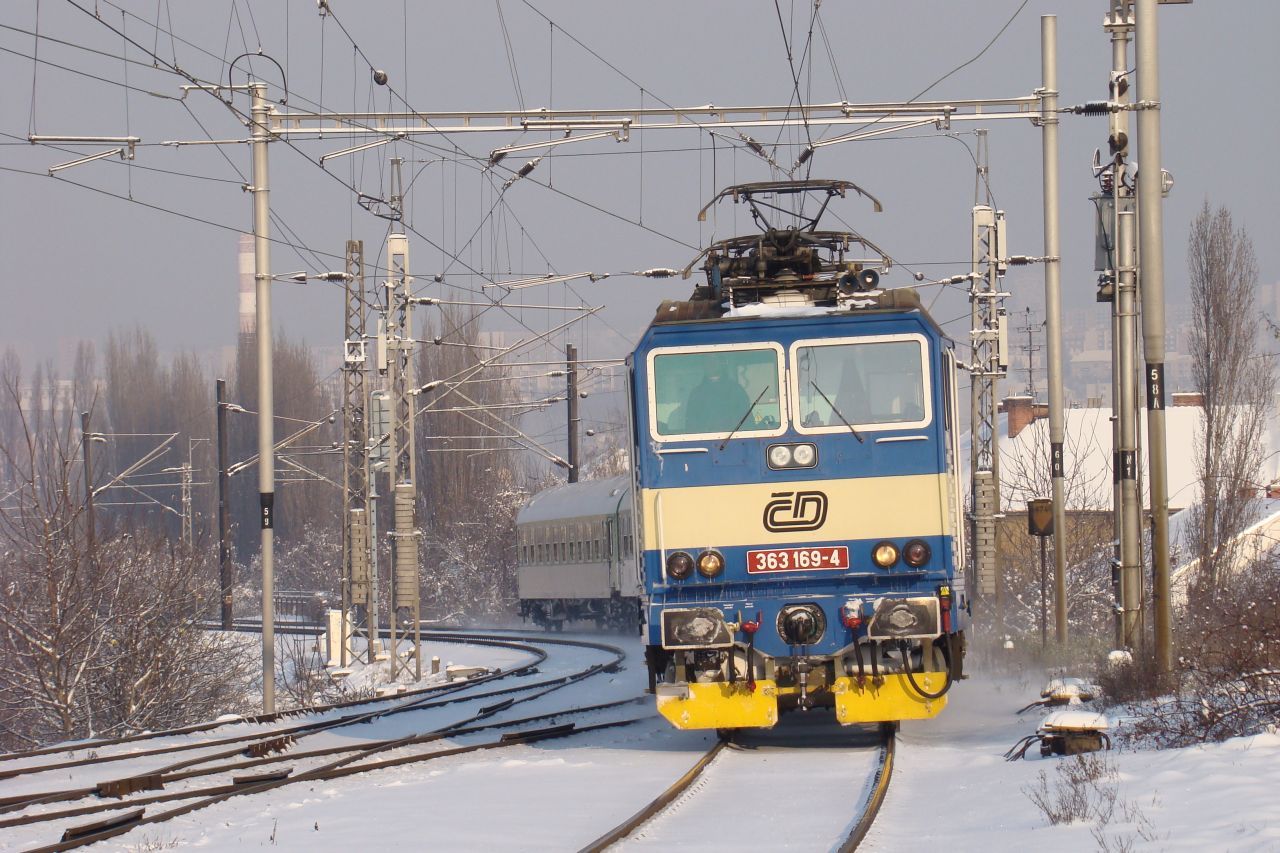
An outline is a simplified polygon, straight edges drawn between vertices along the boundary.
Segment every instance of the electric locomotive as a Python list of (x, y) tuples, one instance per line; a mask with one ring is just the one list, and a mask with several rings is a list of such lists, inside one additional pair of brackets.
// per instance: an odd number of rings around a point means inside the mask
[[(892, 263), (872, 242), (852, 232), (817, 230), (818, 220), (833, 199), (866, 192), (845, 180), (740, 184), (716, 196), (748, 204), (761, 233), (715, 242), (684, 270), (686, 278), (700, 259), (707, 277), (688, 300), (664, 302), (628, 360), (637, 550), (643, 585), (648, 682), (661, 714), (679, 729), (771, 727), (785, 711), (827, 708), (844, 724), (928, 718), (940, 713), (953, 682), (962, 677), (968, 607), (964, 581), (954, 353), (912, 288), (881, 289), (878, 278)], [(802, 192), (820, 195), (817, 214), (781, 228), (768, 223)]]

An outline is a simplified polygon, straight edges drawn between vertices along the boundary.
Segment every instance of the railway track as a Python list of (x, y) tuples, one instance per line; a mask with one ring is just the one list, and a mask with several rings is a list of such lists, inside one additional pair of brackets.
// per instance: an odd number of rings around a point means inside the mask
[[(531, 658), (521, 665), (460, 681), (417, 688), (389, 697), (354, 699), (260, 715), (239, 716), (234, 719), (202, 723), (184, 727), (50, 746), (28, 751), (0, 754), (0, 781), (22, 776), (182, 751), (268, 740), (279, 737), (303, 735), (428, 707), (448, 696), (468, 692), (480, 685), (532, 673), (547, 660), (547, 653), (541, 647), (506, 636), (489, 634), (424, 633), (424, 640), (505, 648), (526, 652)], [(241, 725), (267, 725), (295, 718), (352, 709), (360, 710), (336, 718), (288, 727), (274, 727), (224, 738), (169, 745), (148, 749), (102, 754), (103, 749), (214, 731)], [(539, 637), (536, 641), (543, 644), (601, 650), (612, 657), (607, 662), (575, 677), (580, 678), (618, 667), (626, 653), (611, 645), (586, 641)], [(38, 764), (21, 763), (41, 756), (84, 753), (82, 757)], [(8, 798), (0, 798), (0, 814), (4, 811)], [(484, 695), (502, 695), (505, 691), (500, 690)]]
[[(635, 814), (583, 847), (579, 853), (598, 853), (617, 845), (650, 845), (660, 850), (693, 838), (701, 838), (703, 847), (708, 835), (669, 827), (665, 833), (659, 825), (662, 821), (679, 823), (681, 812), (694, 815), (693, 821), (706, 820), (706, 815), (718, 815), (722, 825), (730, 827), (734, 815), (770, 816), (783, 825), (777, 828), (786, 835), (786, 815), (778, 812), (775, 799), (777, 792), (768, 782), (768, 774), (759, 772), (770, 756), (776, 757), (786, 754), (765, 744), (753, 745), (721, 740), (711, 746), (687, 772)], [(866, 774), (857, 777), (862, 784), (859, 811), (851, 826), (846, 828), (836, 849), (846, 853), (857, 849), (871, 827), (888, 790), (892, 774), (896, 738), (892, 726), (882, 726), (875, 744), (875, 757)], [(793, 834), (784, 841), (804, 847), (814, 840), (813, 850), (832, 846), (830, 840), (798, 839)], [(789, 746), (799, 755), (820, 744), (802, 740)], [(849, 741), (846, 737), (841, 748), (837, 739), (827, 741), (844, 754), (836, 760), (847, 762)], [(771, 846), (769, 838), (752, 837), (750, 845), (767, 849)], [(824, 810), (811, 802), (806, 814)], [(847, 789), (836, 794), (843, 799), (850, 793)], [(733, 780), (745, 780), (748, 785), (733, 784)], [(754, 821), (751, 828), (758, 829), (762, 823)], [(869, 752), (869, 745), (863, 745), (860, 751)]]
[[(234, 797), (262, 793), (299, 782), (325, 781), (407, 764), (628, 725), (642, 718), (596, 720), (591, 717), (638, 702), (639, 696), (580, 708), (560, 708), (516, 719), (489, 721), (518, 706), (533, 702), (601, 672), (614, 672), (625, 656), (624, 650), (598, 642), (537, 637), (542, 645), (584, 648), (604, 652), (607, 658), (563, 675), (477, 692), (476, 686), (518, 673), (533, 675), (548, 652), (503, 636), (437, 634), (432, 639), (454, 639), (514, 647), (534, 652), (529, 663), (443, 689), (415, 691), (419, 694), (400, 701), (368, 700), (373, 708), (327, 720), (188, 744), (171, 744), (151, 749), (11, 768), (1, 778), (13, 778), (76, 767), (214, 748), (218, 750), (94, 785), (13, 795), (0, 800), (0, 829), (62, 822), (106, 813), (108, 817), (66, 828), (60, 840), (34, 849), (65, 850), (124, 834), (139, 826), (160, 823)], [(374, 740), (356, 746), (341, 744), (300, 751), (292, 750), (299, 740), (388, 716), (465, 703), (476, 707), (461, 719), (400, 737)], [(501, 729), (517, 729), (488, 740), (457, 746), (441, 745), (446, 739), (467, 738)], [(129, 748), (147, 737), (129, 737), (74, 746), (75, 751), (121, 743)], [(42, 808), (96, 796), (117, 799), (51, 811)], [(66, 748), (39, 750), (40, 756), (66, 752)], [(189, 732), (178, 730), (149, 735), (160, 738)], [(148, 812), (149, 807), (175, 803), (162, 811)], [(524, 728), (539, 723), (565, 720), (554, 725)], [(285, 764), (310, 763), (303, 770)], [(193, 780), (211, 781), (204, 785), (192, 785)], [(184, 784), (182, 791), (165, 788)], [(198, 734), (209, 730), (194, 726)]]

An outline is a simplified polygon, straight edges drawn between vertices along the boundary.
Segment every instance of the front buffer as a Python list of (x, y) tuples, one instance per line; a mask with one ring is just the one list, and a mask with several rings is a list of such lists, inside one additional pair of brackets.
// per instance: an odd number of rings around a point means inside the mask
[[(660, 684), (656, 689), (658, 712), (678, 729), (771, 728), (779, 719), (780, 698), (798, 696), (798, 687), (779, 687), (775, 681), (757, 681), (753, 690), (746, 683)], [(911, 687), (904, 674), (889, 674), (873, 678), (842, 677), (836, 679), (830, 690), (837, 720), (843, 725), (932, 718), (947, 705), (946, 695), (934, 699), (926, 698)], [(916, 675), (916, 683), (929, 692), (938, 691), (946, 681), (946, 672), (930, 672)]]
[[(672, 608), (661, 613), (664, 643), (648, 648), (657, 711), (677, 729), (771, 728), (783, 713), (795, 710), (830, 709), (841, 724), (858, 724), (932, 718), (947, 705), (946, 694), (959, 674), (964, 635), (947, 633), (938, 617), (950, 605), (947, 597), (903, 596), (860, 602), (857, 613), (843, 607), (841, 619), (851, 641), (839, 649), (817, 650), (797, 641), (770, 654), (757, 647), (756, 632), (773, 621), (792, 640), (803, 640), (808, 620), (822, 608), (815, 604), (780, 605), (770, 619), (727, 621), (724, 607)], [(921, 620), (913, 625), (905, 624), (907, 612)], [(902, 625), (895, 636), (893, 625)]]

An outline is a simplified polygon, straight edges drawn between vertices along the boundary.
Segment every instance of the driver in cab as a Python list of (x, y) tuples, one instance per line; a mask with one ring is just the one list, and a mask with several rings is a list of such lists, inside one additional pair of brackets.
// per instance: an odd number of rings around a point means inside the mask
[(730, 432), (751, 406), (751, 401), (724, 357), (716, 356), (709, 359), (703, 378), (692, 390), (685, 408), (685, 418), (684, 431), (690, 433)]

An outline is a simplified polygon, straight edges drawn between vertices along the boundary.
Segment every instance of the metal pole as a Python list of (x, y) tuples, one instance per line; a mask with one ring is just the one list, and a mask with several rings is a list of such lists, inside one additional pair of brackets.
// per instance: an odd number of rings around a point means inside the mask
[(234, 568), (231, 561), (228, 501), (229, 491), (229, 436), (227, 426), (227, 415), (226, 380), (216, 379), (216, 419), (218, 484), (219, 578), (221, 594), (221, 629), (228, 631), (233, 628), (233, 602)]
[(377, 489), (377, 475), (375, 471), (370, 471), (369, 480), (369, 511), (368, 515), (369, 535), (369, 582), (367, 628), (366, 632), (367, 642), (367, 660), (370, 665), (374, 664), (381, 649), (379, 595), (380, 588), (379, 575), (377, 514), (377, 500), (379, 496)]
[(579, 481), (579, 429), (580, 425), (578, 386), (577, 348), (574, 344), (566, 344), (567, 375), (567, 437), (568, 483), (575, 483)]
[(995, 516), (998, 511), (998, 482), (995, 467), (996, 448), (994, 372), (998, 362), (998, 333), (995, 329), (994, 280), (991, 261), (998, 253), (996, 233), (997, 212), (993, 209), (988, 177), (987, 131), (977, 129), (975, 203), (972, 214), (970, 302), (971, 306), (971, 436), (970, 461), (972, 496), (972, 551), (978, 590), (982, 600), (994, 617), (999, 631), (1003, 628), (1002, 586), (995, 557)]
[(193, 452), (194, 439), (188, 438), (188, 459), (181, 469), (182, 541), (189, 549), (193, 542), (193, 507), (192, 498)]
[(348, 240), (346, 246), (344, 330), (343, 476), (343, 562), (341, 582), (342, 594), (340, 628), (343, 637), (340, 664), (345, 667), (348, 663), (351, 631), (351, 618), (354, 611), (356, 625), (366, 623), (369, 609), (368, 472), (368, 432), (365, 341), (366, 321), (364, 286), (363, 241)]
[(1153, 536), (1153, 578), (1156, 661), (1158, 672), (1168, 673), (1172, 666), (1171, 614), (1169, 569), (1168, 500), (1164, 370), (1165, 346), (1164, 264), (1163, 251), (1162, 190), (1157, 11), (1157, 0), (1136, 0), (1136, 67), (1138, 79), (1138, 99), (1145, 107), (1138, 112), (1138, 188), (1142, 318), (1147, 385), (1148, 459)]
[(1041, 120), (1043, 151), (1043, 170), (1046, 333), (1048, 373), (1048, 402), (1054, 533), (1055, 634), (1057, 643), (1063, 645), (1068, 639), (1066, 576), (1067, 535), (1065, 514), (1064, 417), (1062, 366), (1059, 218), (1059, 199), (1057, 53), (1056, 16), (1047, 15), (1041, 17), (1042, 54)]
[(1041, 648), (1042, 654), (1047, 647), (1048, 628), (1047, 623), (1047, 574), (1046, 559), (1047, 537), (1039, 535), (1040, 553), (1040, 620)]
[(270, 296), (269, 189), (268, 158), (270, 107), (266, 97), (266, 83), (249, 83), (252, 100), (252, 167), (253, 221), (255, 244), (256, 327), (258, 370), (258, 478), (260, 505), (262, 578), (262, 648), (263, 712), (275, 713), (274, 650), (274, 555), (273, 551), (274, 513), (273, 355)]
[(1142, 622), (1143, 596), (1142, 569), (1138, 548), (1141, 531), (1141, 497), (1137, 489), (1137, 390), (1134, 371), (1136, 356), (1136, 291), (1134, 248), (1134, 215), (1127, 192), (1117, 185), (1116, 192), (1116, 266), (1117, 282), (1116, 293), (1119, 327), (1120, 419), (1120, 443), (1118, 450), (1121, 496), (1121, 564), (1124, 643), (1127, 648), (1136, 649), (1142, 644)]
[(91, 567), (95, 558), (96, 548), (96, 533), (92, 457), (92, 434), (90, 430), (90, 412), (81, 412), (83, 476), (85, 485), (86, 532), (87, 551)]

